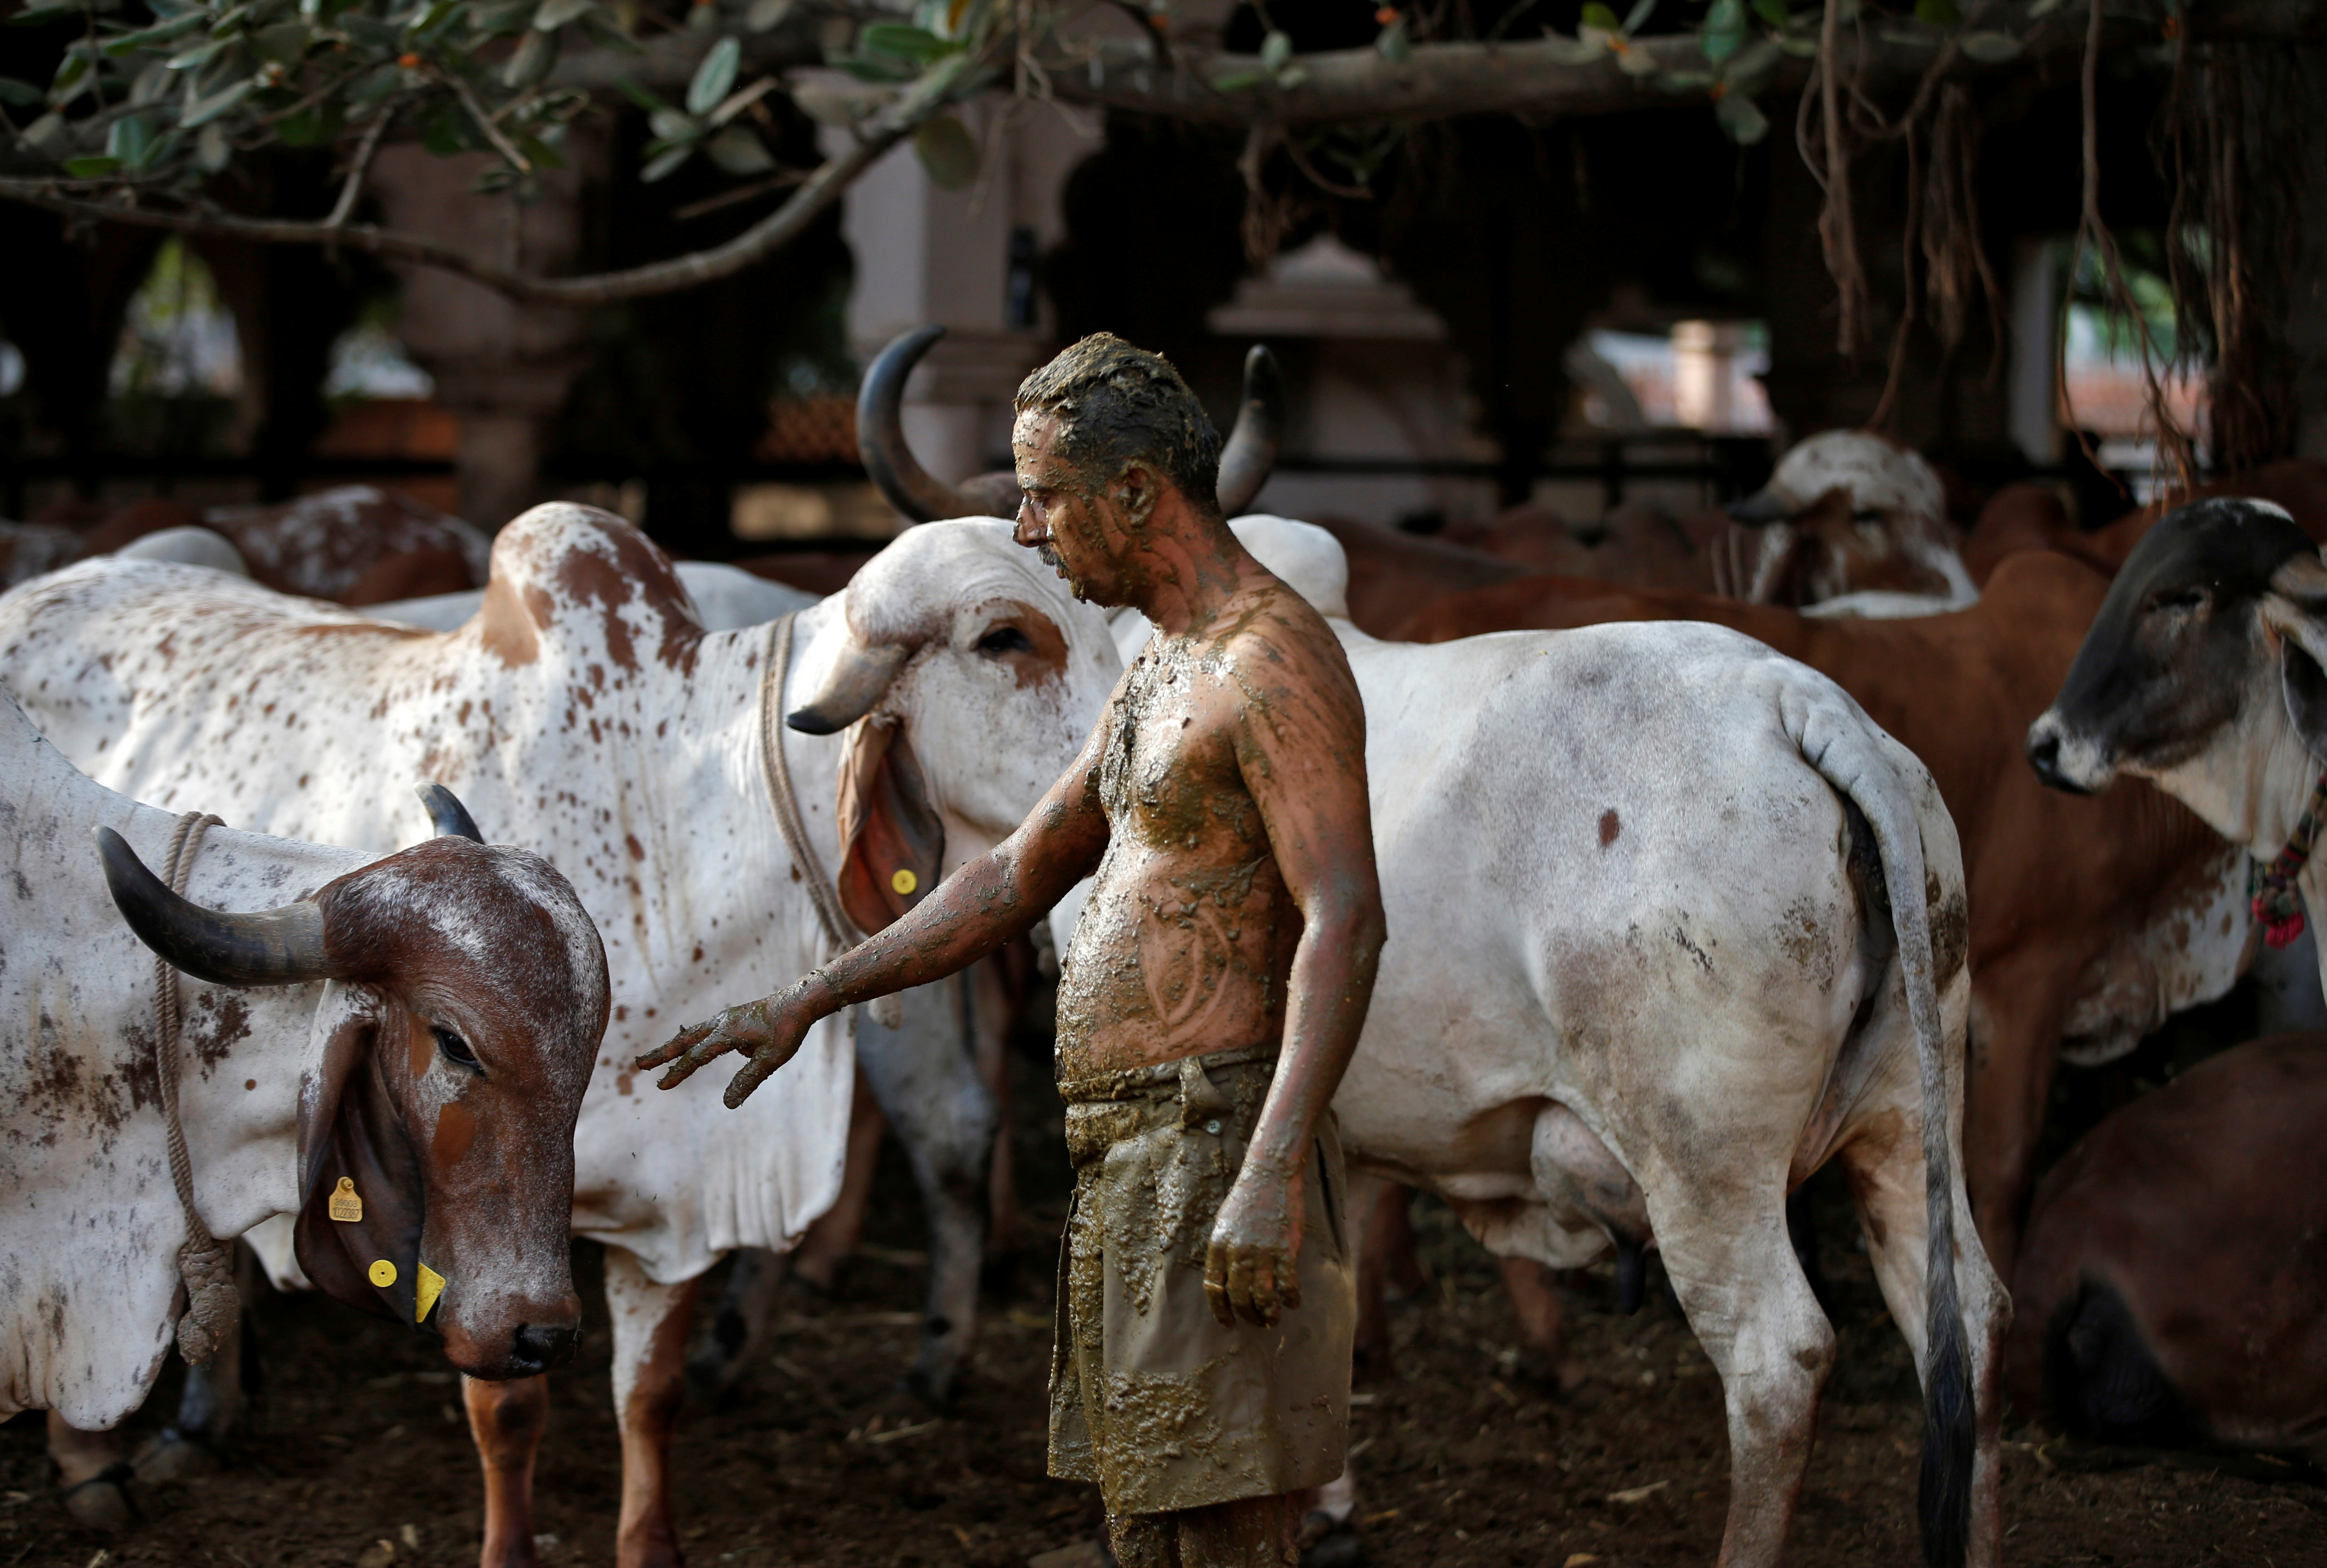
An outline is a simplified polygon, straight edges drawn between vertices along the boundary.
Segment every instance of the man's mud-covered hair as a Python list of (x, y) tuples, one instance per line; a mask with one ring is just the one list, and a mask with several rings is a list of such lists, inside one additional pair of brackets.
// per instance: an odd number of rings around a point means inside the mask
[(1096, 492), (1133, 462), (1165, 474), (1195, 505), (1217, 509), (1217, 482), (1222, 441), (1201, 405), (1167, 359), (1101, 331), (1075, 343), (1024, 378), (1015, 398), (1016, 413), (1051, 414), (1057, 419), (1059, 453)]

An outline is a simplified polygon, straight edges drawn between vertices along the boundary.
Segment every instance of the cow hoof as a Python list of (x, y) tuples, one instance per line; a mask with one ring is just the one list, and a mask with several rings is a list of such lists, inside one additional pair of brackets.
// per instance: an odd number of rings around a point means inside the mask
[(1337, 1519), (1321, 1509), (1312, 1511), (1304, 1517), (1298, 1535), (1301, 1568), (1356, 1568), (1363, 1562), (1363, 1551), (1352, 1521)]
[(167, 1428), (142, 1447), (132, 1461), (136, 1479), (148, 1486), (181, 1482), (219, 1471), (223, 1462), (214, 1446), (201, 1438), (185, 1435), (173, 1428)]
[(60, 1499), (70, 1515), (84, 1526), (102, 1532), (116, 1533), (126, 1530), (136, 1521), (137, 1512), (126, 1489), (136, 1476), (129, 1464), (116, 1462), (94, 1477), (62, 1489)]

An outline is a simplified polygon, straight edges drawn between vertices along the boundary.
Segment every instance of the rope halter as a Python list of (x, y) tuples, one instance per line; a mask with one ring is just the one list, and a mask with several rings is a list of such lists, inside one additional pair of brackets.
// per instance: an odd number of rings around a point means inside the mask
[(2250, 861), (2251, 910), (2263, 927), (2264, 942), (2275, 948), (2285, 948), (2301, 936), (2306, 926), (2305, 910), (2295, 882), (2306, 865), (2323, 817), (2327, 819), (2327, 771), (2322, 771), (2304, 808), (2294, 826), (2285, 847), (2266, 864)]

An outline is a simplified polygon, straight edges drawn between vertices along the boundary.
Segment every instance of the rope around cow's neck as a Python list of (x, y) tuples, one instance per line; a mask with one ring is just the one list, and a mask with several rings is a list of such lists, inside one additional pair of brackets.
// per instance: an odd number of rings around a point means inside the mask
[(2284, 948), (2298, 938), (2305, 929), (2306, 916), (2296, 882), (2306, 864), (2327, 811), (2327, 771), (2322, 771), (2284, 848), (2266, 864), (2250, 861), (2251, 906), (2255, 917), (2263, 923), (2265, 943), (2275, 948)]
[[(188, 1304), (179, 1321), (176, 1339), (182, 1355), (191, 1366), (205, 1366), (235, 1333), (240, 1303), (234, 1282), (230, 1244), (214, 1237), (198, 1211), (179, 1108), (179, 1050), (181, 1015), (177, 969), (157, 955), (155, 1069), (172, 1176), (186, 1219), (187, 1237), (179, 1252), (178, 1267), (188, 1293)], [(182, 898), (206, 829), (224, 824), (215, 816), (191, 811), (178, 818), (163, 875), (166, 885)]]
[[(809, 893), (825, 936), (827, 960), (855, 944), (857, 929), (840, 904), (836, 888), (827, 877), (802, 822), (782, 741), (778, 714), (790, 667), (797, 611), (771, 622), (758, 702), (764, 777), (781, 836)], [(902, 1022), (899, 1005), (892, 997), (881, 997), (868, 1004), (883, 1026), (894, 1029)]]

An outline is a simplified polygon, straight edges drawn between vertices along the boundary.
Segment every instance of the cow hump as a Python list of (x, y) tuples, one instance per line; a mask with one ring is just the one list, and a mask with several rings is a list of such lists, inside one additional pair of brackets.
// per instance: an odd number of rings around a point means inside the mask
[(692, 672), (704, 630), (668, 557), (632, 524), (614, 514), (584, 505), (556, 501), (533, 508), (504, 527), (492, 546), (490, 583), (475, 624), (484, 646), (509, 665), (533, 662), (546, 644), (569, 661), (603, 659), (616, 669), (635, 674), (651, 660), (683, 675)]

